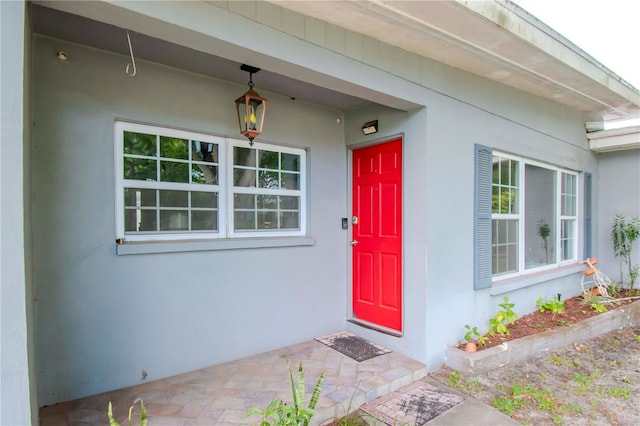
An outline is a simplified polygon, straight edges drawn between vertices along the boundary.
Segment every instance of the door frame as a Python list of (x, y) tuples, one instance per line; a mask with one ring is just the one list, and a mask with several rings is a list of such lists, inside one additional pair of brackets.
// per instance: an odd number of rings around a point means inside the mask
[[(349, 225), (346, 244), (347, 270), (347, 298), (346, 315), (347, 321), (356, 325), (375, 331), (396, 337), (403, 337), (406, 328), (405, 281), (405, 218), (405, 187), (404, 183), (405, 179), (405, 141), (404, 134), (397, 134), (370, 141), (347, 145), (347, 217)], [(353, 311), (353, 254), (350, 243), (353, 239), (353, 226), (351, 222), (353, 210), (353, 151), (398, 140), (399, 138), (401, 142), (402, 156), (402, 227), (401, 231), (402, 239), (402, 263), (401, 302), (402, 310), (401, 314), (402, 330), (400, 331), (356, 318)]]

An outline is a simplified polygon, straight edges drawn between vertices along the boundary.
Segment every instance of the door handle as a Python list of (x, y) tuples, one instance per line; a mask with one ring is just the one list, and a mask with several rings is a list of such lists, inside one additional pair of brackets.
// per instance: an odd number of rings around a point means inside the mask
[(349, 243), (353, 246), (354, 246), (358, 244), (358, 241), (357, 240), (353, 240)]

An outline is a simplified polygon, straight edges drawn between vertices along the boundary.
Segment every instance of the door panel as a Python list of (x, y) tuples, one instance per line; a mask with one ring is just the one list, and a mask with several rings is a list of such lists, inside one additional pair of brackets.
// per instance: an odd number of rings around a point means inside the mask
[(393, 141), (353, 151), (353, 216), (358, 218), (357, 223), (353, 224), (353, 313), (355, 318), (396, 330), (402, 331), (402, 140), (398, 139)]
[(359, 270), (360, 282), (359, 299), (361, 303), (369, 304), (373, 303), (374, 285), (373, 259), (370, 253), (364, 253), (360, 252), (358, 255), (357, 264)]

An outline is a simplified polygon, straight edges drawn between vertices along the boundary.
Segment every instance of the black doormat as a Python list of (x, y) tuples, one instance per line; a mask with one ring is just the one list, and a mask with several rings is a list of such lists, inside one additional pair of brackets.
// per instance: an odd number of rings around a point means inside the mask
[(443, 413), (461, 403), (464, 399), (459, 396), (440, 389), (424, 381), (420, 380), (399, 390), (387, 394), (361, 406), (361, 410), (388, 425), (403, 425), (407, 424), (421, 426)]
[(350, 333), (344, 331), (325, 336), (314, 339), (353, 359), (359, 362), (363, 361), (391, 352), (391, 350), (375, 344)]

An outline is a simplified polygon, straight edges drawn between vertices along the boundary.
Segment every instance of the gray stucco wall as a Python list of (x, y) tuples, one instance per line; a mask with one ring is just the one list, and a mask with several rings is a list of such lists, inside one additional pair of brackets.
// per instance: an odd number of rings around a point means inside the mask
[[(231, 101), (247, 88), (141, 61), (135, 79), (123, 73), (128, 58), (38, 37), (34, 50), (34, 120), (33, 169), (34, 277), (38, 297), (36, 326), (40, 403), (45, 404), (138, 383), (143, 369), (154, 379), (293, 343), (344, 328), (427, 363), (432, 370), (442, 364), (445, 347), (462, 339), (465, 323), (485, 327), (505, 294), (515, 303), (518, 314), (533, 311), (536, 298), (578, 293), (580, 267), (551, 272), (480, 291), (473, 291), (473, 147), (475, 143), (581, 172), (597, 173), (596, 157), (588, 152), (581, 113), (327, 24), (260, 2), (201, 3), (185, 2), (178, 17), (164, 3), (146, 2), (113, 6), (119, 13), (96, 7), (94, 17), (113, 23), (122, 15), (131, 29), (235, 60), (254, 57), (270, 70), (377, 103), (345, 113), (298, 103), (274, 94), (259, 92), (271, 102), (264, 140), (309, 148), (309, 230), (316, 244), (306, 247), (116, 256), (114, 242), (113, 120), (118, 117), (236, 138), (235, 119)], [(398, 136), (403, 136), (404, 180), (404, 334), (400, 339), (344, 323), (350, 316), (350, 267), (349, 232), (340, 229), (340, 217), (349, 217), (349, 149)], [(380, 133), (364, 138), (361, 125), (379, 118)], [(63, 47), (72, 56), (69, 65), (56, 62), (54, 53)], [(242, 24), (246, 31), (232, 31)]]
[[(615, 215), (620, 214), (625, 215), (627, 219), (640, 216), (640, 149), (598, 154), (598, 174), (594, 181), (594, 189), (598, 192), (600, 207), (597, 212), (600, 225), (599, 230), (600, 243), (595, 254), (599, 258), (599, 268), (614, 281), (620, 281), (620, 259), (614, 256), (612, 239), (610, 235)], [(636, 241), (632, 248), (632, 264), (640, 264), (640, 241)], [(623, 268), (625, 282), (628, 282), (628, 269), (625, 264)], [(635, 288), (638, 288), (640, 283), (636, 282)]]
[(1, 120), (0, 125), (0, 252), (0, 425), (26, 425), (32, 423), (32, 413), (36, 407), (32, 405), (29, 370), (30, 364), (29, 345), (30, 293), (25, 275), (25, 240), (23, 160), (23, 144), (28, 143), (28, 103), (25, 99), (24, 83), (29, 76), (24, 59), (29, 37), (25, 30), (25, 6), (23, 2), (0, 2), (0, 29), (1, 51), (5, 59), (0, 61)]
[[(579, 266), (495, 283), (491, 289), (474, 291), (473, 287), (474, 179), (474, 143), (490, 146), (497, 150), (577, 171), (595, 172), (596, 168), (595, 158), (587, 149), (584, 133), (579, 126), (579, 117), (570, 117), (561, 113), (554, 116), (553, 109), (558, 106), (549, 103), (546, 127), (554, 132), (533, 128), (520, 119), (519, 107), (513, 116), (500, 117), (478, 108), (442, 98), (436, 107), (429, 108), (429, 122), (427, 140), (427, 195), (429, 202), (425, 207), (428, 220), (427, 273), (427, 335), (430, 366), (439, 366), (443, 359), (442, 351), (446, 345), (454, 345), (462, 340), (465, 324), (476, 325), (480, 330), (487, 331), (489, 318), (495, 314), (505, 295), (514, 303), (516, 312), (521, 315), (534, 311), (537, 297), (551, 297), (558, 293), (568, 297), (578, 294), (580, 287)], [(536, 108), (538, 114), (545, 114)]]
[[(340, 226), (340, 218), (346, 216), (345, 164), (343, 127), (336, 123), (337, 111), (301, 104), (271, 93), (260, 93), (270, 100), (270, 112), (263, 140), (309, 148), (309, 228), (314, 246), (117, 256), (115, 250), (114, 199), (114, 118), (120, 118), (234, 137), (238, 131), (233, 102), (247, 88), (139, 60), (136, 78), (124, 74), (127, 58), (38, 36), (34, 43), (34, 127), (32, 152), (34, 277), (37, 295), (36, 322), (39, 396), (42, 405), (139, 383), (143, 369), (151, 380), (272, 349), (343, 329), (345, 315), (346, 233)], [(58, 62), (54, 54), (63, 49), (70, 55), (69, 63)]]
[[(489, 112), (502, 108), (487, 103), (485, 98), (482, 107), (470, 105), (457, 99), (418, 86), (413, 95), (421, 97), (426, 107), (408, 112), (390, 110), (374, 105), (346, 113), (346, 140), (349, 148), (355, 148), (367, 143), (387, 140), (399, 134), (403, 136), (404, 178), (404, 336), (396, 338), (349, 325), (350, 330), (426, 362), (431, 369), (439, 368), (444, 359), (444, 348), (459, 342), (463, 338), (465, 324), (477, 325), (482, 331), (488, 329), (488, 319), (494, 315), (504, 296), (509, 297), (520, 315), (534, 311), (537, 297), (551, 298), (560, 292), (565, 299), (580, 293), (580, 264), (499, 283), (490, 289), (478, 291), (473, 290), (473, 257), (474, 143), (480, 143), (501, 151), (576, 171), (596, 173), (596, 157), (588, 150), (581, 117), (555, 104), (538, 99), (525, 98), (518, 104), (515, 91), (497, 90), (492, 99), (497, 104), (512, 102), (516, 105), (511, 115), (502, 116)], [(363, 123), (378, 118), (380, 131), (372, 137), (364, 137), (360, 129)], [(483, 85), (482, 79), (460, 73), (452, 82), (457, 85)], [(545, 127), (531, 128), (527, 105), (539, 104), (530, 111)], [(582, 200), (583, 181), (579, 180), (579, 204)], [(582, 240), (580, 236), (578, 257), (582, 256)], [(578, 226), (582, 230), (582, 217)]]
[[(371, 144), (402, 137), (403, 141), (403, 331), (402, 337), (395, 337), (357, 326), (353, 324), (347, 324), (347, 329), (357, 334), (419, 360), (425, 363), (430, 355), (427, 346), (428, 335), (426, 317), (427, 306), (426, 265), (427, 221), (424, 208), (428, 200), (428, 191), (426, 191), (426, 135), (428, 110), (424, 108), (407, 112), (386, 108), (379, 105), (370, 105), (345, 114), (347, 145), (350, 150)], [(364, 136), (361, 130), (363, 123), (377, 119), (379, 123), (379, 132), (370, 136)], [(351, 293), (351, 253), (349, 249), (348, 288)], [(351, 171), (351, 155), (349, 155), (349, 175)], [(349, 304), (348, 314), (351, 318), (352, 312)]]

